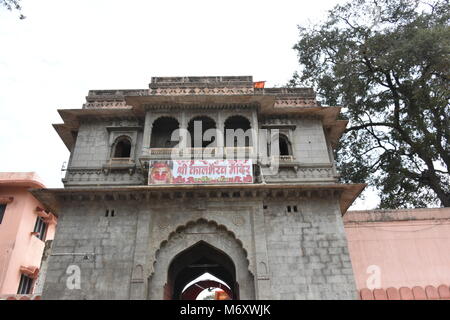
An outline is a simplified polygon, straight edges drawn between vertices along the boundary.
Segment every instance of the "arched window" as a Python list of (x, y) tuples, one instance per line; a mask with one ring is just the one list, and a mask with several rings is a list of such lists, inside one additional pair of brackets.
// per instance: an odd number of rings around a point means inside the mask
[(292, 151), (290, 143), (287, 137), (283, 135), (279, 135), (279, 155), (282, 156), (290, 156), (292, 155)]
[[(174, 118), (170, 117), (161, 117), (154, 121), (152, 129), (152, 133), (150, 147), (153, 148), (172, 148), (179, 143), (177, 141), (172, 141), (172, 134), (175, 130), (179, 129), (179, 125), (178, 121)], [(173, 138), (178, 139), (178, 136)]]
[[(251, 134), (249, 130), (251, 128), (250, 121), (246, 118), (239, 115), (235, 115), (227, 118), (224, 124), (224, 140), (225, 146), (230, 147), (247, 147), (251, 146)], [(228, 130), (234, 130), (232, 131), (227, 131)], [(231, 134), (231, 132), (235, 132)]]
[(114, 149), (113, 158), (130, 158), (131, 152), (131, 142), (129, 138), (127, 137), (121, 137), (116, 140), (116, 141)]
[[(188, 124), (188, 131), (190, 135), (191, 139), (191, 147), (200, 147), (204, 148), (208, 146), (215, 141), (215, 133), (211, 140), (204, 140), (204, 136), (206, 131), (210, 129), (216, 129), (216, 124), (214, 120), (209, 117), (205, 116), (198, 116), (191, 119)], [(196, 132), (195, 128), (197, 125), (201, 125), (201, 136)]]

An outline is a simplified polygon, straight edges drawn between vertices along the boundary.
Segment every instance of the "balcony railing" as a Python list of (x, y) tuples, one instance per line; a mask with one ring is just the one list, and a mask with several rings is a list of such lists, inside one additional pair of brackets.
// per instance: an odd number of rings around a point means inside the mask
[(133, 159), (129, 158), (110, 158), (108, 162), (108, 165), (112, 166), (115, 165), (132, 165), (136, 162)]
[(225, 147), (224, 150), (226, 155), (232, 155), (236, 154), (238, 155), (242, 154), (244, 155), (248, 155), (253, 153), (253, 147)]
[(149, 151), (150, 151), (150, 155), (163, 155), (165, 156), (173, 154), (179, 154), (181, 149), (177, 148), (150, 148)]
[(279, 156), (278, 157), (279, 161), (282, 162), (293, 162), (295, 158), (293, 157), (295, 156), (289, 155), (281, 155)]
[(238, 156), (242, 155), (247, 157), (253, 155), (253, 147), (209, 147), (205, 148), (150, 148), (147, 154), (151, 157), (164, 157), (164, 158), (172, 156), (181, 157), (203, 156), (210, 157), (214, 157), (220, 155), (220, 151), (223, 150), (222, 155), (231, 156), (237, 155)]

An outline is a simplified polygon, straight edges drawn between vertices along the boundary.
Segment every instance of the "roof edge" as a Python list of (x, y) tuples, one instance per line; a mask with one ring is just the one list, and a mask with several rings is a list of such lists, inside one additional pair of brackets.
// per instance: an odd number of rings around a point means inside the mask
[(18, 187), (41, 188), (45, 188), (45, 185), (41, 178), (34, 172), (0, 172), (0, 187), (9, 186)]

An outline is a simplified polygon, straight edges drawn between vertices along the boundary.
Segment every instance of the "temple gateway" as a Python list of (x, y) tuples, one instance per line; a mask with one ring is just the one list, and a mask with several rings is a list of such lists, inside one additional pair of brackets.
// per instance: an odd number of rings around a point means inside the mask
[(58, 228), (47, 263), (43, 299), (195, 299), (206, 288), (217, 288), (226, 299), (356, 299), (357, 291), (342, 217), (366, 185), (339, 183), (333, 152), (348, 122), (339, 119), (340, 107), (322, 107), (311, 88), (267, 88), (255, 84), (251, 76), (221, 76), (215, 77), (153, 77), (147, 89), (125, 90), (90, 90), (82, 109), (58, 109), (64, 123), (53, 126), (70, 152), (63, 188), (35, 189), (31, 192), (50, 211), (58, 215)]

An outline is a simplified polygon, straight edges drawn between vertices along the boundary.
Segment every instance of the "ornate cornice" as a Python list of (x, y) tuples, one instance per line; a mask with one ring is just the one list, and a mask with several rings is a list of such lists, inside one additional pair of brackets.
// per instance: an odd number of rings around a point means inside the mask
[(295, 107), (311, 107), (318, 106), (317, 100), (313, 99), (297, 98), (293, 97), (295, 98), (277, 98), (275, 101), (274, 108)]
[(149, 95), (236, 95), (253, 94), (253, 86), (223, 86), (215, 85), (213, 86), (207, 86), (185, 87), (171, 87), (163, 88), (165, 87), (151, 88), (149, 91)]
[(86, 102), (82, 107), (83, 109), (96, 108), (121, 108), (128, 107), (125, 101), (121, 100), (122, 101), (104, 101)]
[(227, 104), (207, 104), (209, 103), (201, 104), (191, 104), (183, 105), (182, 107), (178, 104), (156, 104), (149, 103), (141, 105), (145, 110), (158, 111), (171, 110), (171, 112), (178, 111), (184, 111), (188, 110), (192, 112), (204, 110), (254, 110), (259, 106), (255, 103), (244, 104), (235, 104), (231, 103)]

